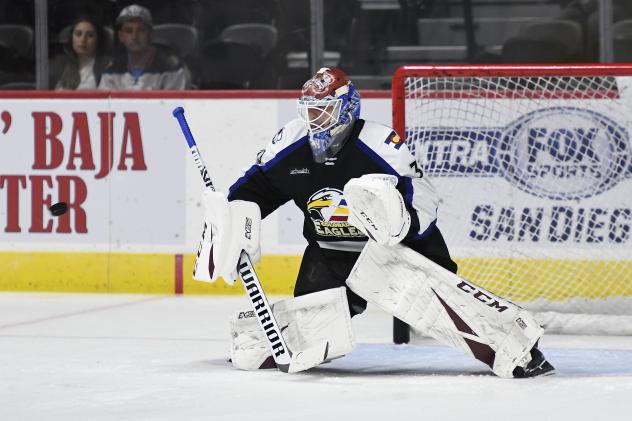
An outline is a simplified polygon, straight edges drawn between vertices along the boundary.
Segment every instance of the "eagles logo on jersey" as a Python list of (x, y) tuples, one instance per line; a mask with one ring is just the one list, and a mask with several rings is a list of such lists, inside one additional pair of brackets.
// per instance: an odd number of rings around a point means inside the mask
[(316, 231), (319, 235), (337, 237), (354, 238), (365, 237), (363, 233), (347, 222), (349, 213), (348, 207), (341, 191), (337, 189), (326, 187), (311, 195), (307, 204), (307, 211), (314, 224)]

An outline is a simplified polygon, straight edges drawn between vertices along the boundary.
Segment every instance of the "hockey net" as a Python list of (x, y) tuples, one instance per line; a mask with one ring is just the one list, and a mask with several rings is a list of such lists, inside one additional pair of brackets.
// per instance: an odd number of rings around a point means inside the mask
[(438, 224), (459, 267), (459, 275), (533, 311), (548, 330), (566, 333), (632, 334), (632, 173), (630, 135), (632, 128), (632, 69), (631, 65), (570, 65), (403, 66), (393, 76), (393, 108), (394, 128), (405, 138), (421, 169), (434, 183), (442, 198), (439, 210)]

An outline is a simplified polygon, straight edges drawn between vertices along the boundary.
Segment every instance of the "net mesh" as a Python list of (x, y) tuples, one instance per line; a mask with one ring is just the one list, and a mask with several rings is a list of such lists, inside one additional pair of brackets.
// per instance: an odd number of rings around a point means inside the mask
[[(436, 186), (441, 197), (438, 224), (459, 267), (459, 275), (551, 319), (550, 314), (587, 316), (588, 323), (595, 325), (595, 315), (632, 316), (632, 258), (630, 243), (632, 216), (631, 152), (628, 129), (632, 127), (630, 102), (625, 96), (630, 80), (625, 76), (517, 76), (454, 76), (445, 71), (439, 76), (410, 76), (405, 78), (403, 96), (406, 140), (420, 167)], [(404, 111), (396, 105), (395, 114)]]

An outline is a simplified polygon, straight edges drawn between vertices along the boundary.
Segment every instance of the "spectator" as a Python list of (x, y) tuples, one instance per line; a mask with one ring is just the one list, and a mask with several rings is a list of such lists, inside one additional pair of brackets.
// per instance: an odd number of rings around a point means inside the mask
[(98, 85), (104, 70), (110, 63), (110, 58), (105, 55), (106, 38), (103, 28), (90, 17), (78, 17), (71, 26), (70, 35), (64, 49), (64, 53), (54, 58), (50, 67), (59, 69), (61, 74), (55, 85), (55, 89), (59, 90), (63, 89), (72, 90), (96, 89)]
[(153, 25), (150, 10), (138, 5), (131, 5), (123, 8), (116, 20), (116, 26), (118, 39), (124, 48), (116, 54), (111, 65), (102, 76), (99, 88), (106, 90), (179, 90), (189, 88), (189, 75), (187, 70), (179, 57), (168, 51), (159, 48), (150, 44)]

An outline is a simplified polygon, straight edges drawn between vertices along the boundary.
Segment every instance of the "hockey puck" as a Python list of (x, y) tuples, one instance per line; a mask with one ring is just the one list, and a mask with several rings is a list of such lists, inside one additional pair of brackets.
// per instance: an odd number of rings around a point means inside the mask
[(60, 216), (66, 213), (68, 208), (67, 209), (67, 204), (64, 202), (59, 202), (54, 204), (49, 208), (49, 209), (52, 215), (55, 216)]

